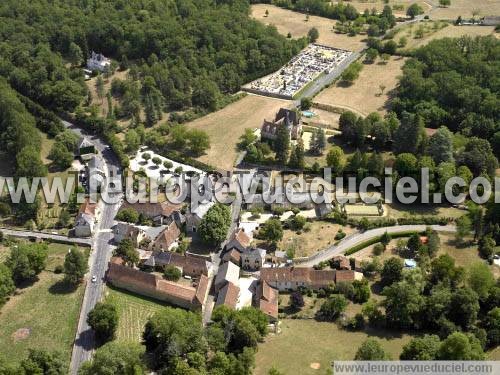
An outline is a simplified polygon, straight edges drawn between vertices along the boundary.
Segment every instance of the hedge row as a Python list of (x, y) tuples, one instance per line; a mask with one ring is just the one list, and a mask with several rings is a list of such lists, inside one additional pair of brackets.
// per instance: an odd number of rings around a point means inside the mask
[[(355, 253), (369, 246), (377, 243), (381, 241), (382, 236), (378, 236), (354, 246), (346, 251), (345, 254), (347, 256)], [(390, 234), (392, 239), (404, 237), (409, 237), (418, 232), (414, 231), (405, 231), (401, 232)]]
[(434, 216), (416, 216), (412, 217), (395, 219), (393, 218), (380, 218), (376, 219), (358, 218), (349, 217), (345, 214), (335, 211), (325, 218), (325, 220), (342, 225), (349, 225), (357, 228), (361, 230), (367, 230), (371, 229), (401, 225), (446, 225), (455, 222), (453, 218)]

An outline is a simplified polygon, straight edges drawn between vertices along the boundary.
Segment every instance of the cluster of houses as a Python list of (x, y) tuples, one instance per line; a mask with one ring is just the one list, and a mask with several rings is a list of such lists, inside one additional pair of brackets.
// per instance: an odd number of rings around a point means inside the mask
[[(134, 267), (126, 264), (119, 258), (115, 257), (111, 259), (106, 280), (115, 286), (191, 310), (204, 310), (212, 278), (216, 306), (223, 305), (233, 309), (239, 309), (246, 306), (253, 306), (261, 310), (267, 316), (270, 323), (275, 323), (278, 319), (278, 301), (279, 293), (305, 288), (316, 290), (329, 287), (338, 281), (353, 281), (363, 276), (351, 268), (347, 258), (339, 257), (337, 270), (316, 270), (312, 268), (293, 267), (284, 252), (277, 251), (271, 255), (264, 249), (253, 246), (252, 233), (240, 227), (233, 232), (221, 253), (221, 265), (217, 268), (208, 257), (188, 253), (182, 254), (175, 252), (178, 239), (184, 226), (192, 219), (193, 213), (182, 214), (182, 206), (165, 202), (152, 204), (134, 204), (124, 203), (122, 208), (133, 208), (154, 222), (154, 226), (143, 226), (120, 222), (114, 227), (115, 240), (119, 242), (126, 238), (132, 240), (140, 256), (140, 263)], [(160, 273), (168, 266), (173, 266), (179, 269), (183, 277), (178, 281), (165, 280)]]
[(352, 53), (351, 51), (343, 50), (316, 44), (310, 44), (296, 56), (286, 65), (278, 71), (250, 83), (246, 88), (250, 91), (260, 92), (265, 95), (268, 94), (291, 98), (304, 87), (315, 79), (321, 74), (328, 74), (345, 61)]
[[(279, 293), (305, 288), (316, 289), (326, 288), (339, 281), (354, 281), (362, 276), (351, 267), (347, 259), (340, 261), (338, 269), (324, 270), (295, 267), (284, 251), (278, 251), (268, 254), (266, 250), (254, 245), (253, 232), (258, 229), (258, 224), (249, 221), (241, 220), (220, 253), (220, 265), (213, 264), (211, 257), (179, 251), (180, 239), (186, 233), (195, 236), (202, 219), (215, 203), (212, 188), (216, 176), (167, 159), (152, 164), (152, 151), (142, 148), (130, 164), (130, 169), (136, 172), (140, 171), (149, 177), (158, 178), (159, 184), (167, 176), (175, 176), (180, 168), (208, 181), (203, 202), (191, 207), (185, 203), (175, 204), (168, 201), (160, 203), (122, 203), (120, 210), (135, 210), (138, 214), (140, 224), (118, 221), (113, 230), (116, 243), (129, 239), (139, 254), (139, 264), (130, 265), (117, 256), (110, 260), (107, 276), (108, 283), (118, 287), (188, 309), (204, 311), (209, 291), (213, 284), (214, 305), (225, 305), (233, 310), (252, 305), (264, 312), (272, 324), (278, 320), (278, 301)], [(299, 113), (282, 108), (272, 122), (265, 121), (262, 130), (262, 137), (272, 139), (280, 125), (286, 126), (292, 139), (300, 136), (301, 130)], [(165, 269), (172, 266), (178, 268), (182, 276), (178, 281), (167, 280), (163, 275)], [(315, 212), (316, 205), (308, 200), (303, 207), (284, 200), (284, 205), (289, 204)], [(295, 193), (308, 195), (306, 191), (298, 191)], [(249, 174), (250, 179), (256, 177)], [(325, 208), (325, 212), (332, 209)]]

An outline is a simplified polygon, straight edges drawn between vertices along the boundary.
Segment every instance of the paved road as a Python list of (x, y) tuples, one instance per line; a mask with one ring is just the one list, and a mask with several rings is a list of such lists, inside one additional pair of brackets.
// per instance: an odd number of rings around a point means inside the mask
[[(426, 230), (427, 226), (425, 225), (399, 225), (401, 226), (396, 226), (372, 229), (364, 232), (357, 232), (346, 237), (339, 243), (337, 245), (333, 245), (310, 257), (307, 260), (295, 262), (295, 265), (299, 267), (311, 267), (323, 261), (326, 261), (337, 255), (343, 254), (346, 251), (354, 246), (369, 240), (375, 237), (379, 237), (387, 231), (389, 234), (393, 234), (408, 231), (416, 231), (421, 232)], [(455, 232), (455, 226), (443, 226), (435, 225), (430, 227), (434, 230), (445, 232)]]
[(349, 65), (360, 57), (364, 50), (358, 52), (354, 52), (345, 60), (341, 64), (328, 74), (323, 74), (315, 80), (307, 87), (300, 93), (299, 97), (294, 101), (297, 106), (300, 105), (300, 99), (306, 97), (312, 98), (318, 93), (326, 86), (331, 83), (340, 76)]
[(0, 231), (5, 235), (14, 237), (27, 238), (37, 238), (57, 242), (87, 246), (91, 246), (93, 241), (92, 239), (87, 238), (83, 238), (69, 237), (62, 235), (58, 235), (47, 233), (35, 231), (27, 231), (10, 229), (6, 229), (2, 228)]
[[(96, 283), (89, 282), (87, 283), (80, 313), (79, 321), (72, 354), (70, 369), (71, 374), (76, 374), (82, 363), (90, 359), (95, 346), (94, 333), (86, 322), (88, 314), (101, 299), (104, 286), (104, 278), (108, 262), (113, 250), (113, 234), (110, 230), (113, 225), (114, 218), (121, 202), (110, 204), (100, 201), (100, 215), (93, 240), (93, 249), (89, 261), (89, 271), (87, 279), (95, 275), (97, 279)], [(101, 138), (94, 136), (86, 136), (93, 143), (95, 147), (102, 155), (105, 162), (107, 176), (120, 176), (121, 172), (118, 159)], [(69, 122), (63, 121), (63, 125), (81, 136), (83, 135), (82, 130)], [(107, 191), (106, 186), (102, 191)]]

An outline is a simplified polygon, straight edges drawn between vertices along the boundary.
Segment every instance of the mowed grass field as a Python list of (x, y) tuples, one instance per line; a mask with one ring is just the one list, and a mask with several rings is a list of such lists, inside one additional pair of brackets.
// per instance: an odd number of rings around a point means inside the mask
[[(12, 296), (6, 304), (0, 308), (0, 352), (7, 361), (14, 364), (20, 361), (26, 357), (30, 348), (35, 348), (61, 352), (66, 363), (69, 367), (71, 352), (77, 325), (84, 289), (83, 284), (74, 290), (68, 288), (62, 282), (63, 274), (54, 274), (53, 270), (58, 264), (62, 264), (69, 246), (60, 244), (49, 244), (49, 255), (46, 270), (42, 271), (38, 280), (31, 285), (17, 290), (16, 295)], [(0, 259), (4, 260), (9, 250), (3, 247), (0, 250)], [(29, 333), (25, 338), (21, 337), (21, 329)]]
[[(417, 48), (428, 44), (430, 41), (447, 37), (450, 38), (458, 38), (467, 35), (472, 37), (481, 36), (494, 35), (495, 31), (493, 26), (457, 26), (449, 24), (445, 27), (435, 28), (434, 25), (440, 22), (436, 21), (436, 23), (432, 22), (421, 22), (417, 24), (412, 24), (402, 27), (393, 40), (397, 41), (403, 36), (407, 38), (408, 42), (404, 49), (407, 50)], [(424, 34), (422, 38), (417, 38), (416, 33), (419, 28), (424, 29)], [(441, 22), (442, 25), (445, 22)]]
[[(312, 27), (316, 27), (319, 32), (319, 37), (317, 43), (333, 47), (354, 51), (360, 51), (365, 45), (364, 40), (367, 36), (361, 35), (351, 37), (345, 34), (338, 34), (334, 32), (333, 28), (336, 23), (335, 20), (311, 15), (307, 22), (305, 14), (284, 9), (268, 4), (255, 4), (251, 6), (251, 16), (257, 20), (268, 25), (274, 25), (281, 34), (286, 35), (290, 33), (294, 39), (305, 36)], [(269, 11), (269, 16), (265, 16), (266, 9)]]
[(166, 306), (151, 299), (122, 290), (111, 287), (106, 287), (106, 301), (115, 305), (119, 315), (119, 320), (116, 340), (124, 342), (141, 342), (144, 327), (149, 317)]
[[(375, 62), (371, 64), (364, 64), (357, 80), (349, 86), (345, 86), (342, 82), (338, 82), (330, 87), (325, 89), (316, 96), (314, 101), (322, 104), (331, 105), (347, 109), (356, 111), (362, 114), (366, 115), (372, 112), (379, 112), (383, 114), (387, 111), (387, 106), (393, 90), (395, 89), (398, 82), (398, 76), (402, 73), (401, 69), (406, 59), (399, 57), (392, 57), (386, 64), (382, 64), (379, 59)], [(382, 94), (380, 85), (384, 85), (384, 90)]]
[(471, 18), (474, 10), (479, 10), (479, 17), (499, 15), (500, 13), (500, 0), (452, 0), (450, 6), (445, 8), (437, 7), (439, 8), (434, 9), (430, 16), (433, 19), (444, 19), (455, 20), (458, 16), (462, 16), (462, 18)]
[(304, 320), (282, 319), (281, 324), (282, 333), (275, 335), (269, 335), (264, 343), (260, 344), (256, 356), (256, 364), (255, 375), (266, 375), (271, 367), (275, 367), (286, 375), (299, 374), (303, 375), (316, 374), (326, 374), (333, 360), (352, 360), (359, 346), (369, 337), (373, 337), (379, 340), (384, 349), (391, 354), (394, 359), (398, 359), (402, 346), (411, 340), (411, 336), (404, 334), (397, 336), (391, 336), (386, 332), (371, 330), (367, 333), (362, 331), (354, 332), (339, 329), (335, 323), (325, 322), (318, 322), (314, 320)]
[(206, 132), (210, 139), (210, 148), (205, 155), (198, 157), (201, 161), (216, 167), (230, 171), (232, 168), (237, 156), (237, 145), (239, 138), (244, 132), (246, 128), (260, 128), (264, 119), (272, 120), (280, 107), (288, 108), (292, 105), (290, 101), (283, 100), (253, 95), (248, 95), (234, 103), (233, 103), (218, 111), (186, 124), (187, 127), (202, 130)]

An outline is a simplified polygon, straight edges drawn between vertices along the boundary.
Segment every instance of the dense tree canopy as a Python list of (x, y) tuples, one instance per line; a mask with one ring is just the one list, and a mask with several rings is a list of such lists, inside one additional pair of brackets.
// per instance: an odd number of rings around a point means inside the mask
[(12, 277), (12, 273), (10, 269), (6, 266), (4, 264), (0, 264), (0, 306), (4, 304), (9, 296), (14, 292), (15, 286)]
[[(491, 174), (497, 164), (492, 151), (499, 151), (494, 135), (499, 132), (500, 104), (498, 78), (498, 72), (500, 68), (500, 41), (492, 37), (481, 37), (475, 38), (464, 37), (456, 39), (446, 38), (432, 41), (427, 45), (416, 50), (414, 57), (405, 63), (397, 97), (393, 103), (393, 107), (399, 115), (406, 111), (418, 115), (426, 126), (436, 128), (444, 125), (454, 132), (459, 132), (468, 137), (472, 137), (465, 146), (459, 162), (468, 166), (476, 176), (484, 172)], [(440, 130), (429, 143), (429, 153), (438, 162), (451, 160), (450, 135)], [(414, 142), (417, 137), (405, 135)]]
[(64, 57), (75, 66), (83, 62), (93, 50), (122, 61), (122, 65), (137, 69), (135, 62), (144, 59), (140, 66), (141, 76), (151, 78), (150, 90), (142, 93), (145, 108), (149, 110), (164, 102), (170, 108), (194, 105), (214, 110), (221, 93), (237, 92), (241, 84), (275, 70), (284, 63), (304, 45), (305, 40), (293, 41), (279, 35), (275, 28), (262, 25), (248, 16), (249, 6), (247, 1), (204, 1), (176, 0), (167, 3), (161, 0), (55, 2), (48, 0), (22, 2), (7, 0), (0, 5), (2, 24), (0, 31), (0, 74), (7, 77), (15, 89), (38, 102), (56, 110), (73, 110), (80, 102), (85, 92), (82, 75), (65, 67)]
[(13, 279), (16, 283), (34, 279), (45, 267), (48, 253), (47, 254), (48, 248), (46, 243), (41, 243), (37, 244), (20, 244), (11, 248), (11, 252), (5, 263), (10, 269), (12, 271)]
[(26, 108), (18, 98), (15, 92), (4, 79), (0, 78), (0, 149), (6, 153), (4, 154), (15, 163), (17, 176), (33, 177), (40, 176), (45, 176), (47, 172), (41, 160), (40, 155), (41, 139), (36, 127), (35, 119), (28, 112)]
[(98, 302), (92, 311), (89, 312), (87, 319), (88, 324), (92, 327), (99, 341), (103, 342), (113, 339), (118, 323), (118, 313), (115, 306), (109, 303)]
[(125, 343), (113, 341), (97, 349), (92, 360), (83, 364), (79, 371), (79, 375), (96, 375), (119, 374), (131, 374), (140, 375), (144, 373), (144, 365), (142, 358), (145, 349), (138, 343)]
[(216, 245), (220, 244), (226, 237), (231, 221), (231, 212), (229, 207), (223, 204), (217, 203), (209, 209), (201, 221), (198, 229), (201, 237), (206, 244)]
[(74, 246), (66, 255), (64, 263), (64, 268), (65, 280), (71, 284), (76, 284), (82, 281), (84, 276), (87, 271), (88, 267), (87, 259), (83, 252)]

